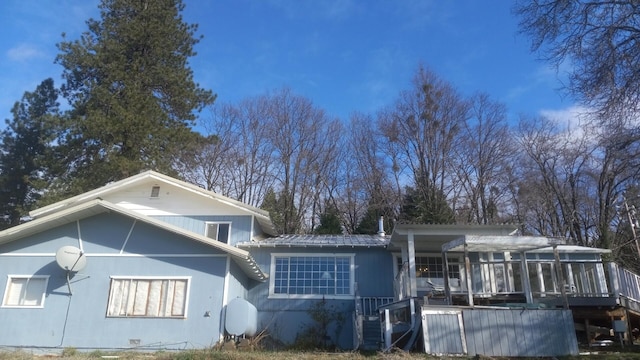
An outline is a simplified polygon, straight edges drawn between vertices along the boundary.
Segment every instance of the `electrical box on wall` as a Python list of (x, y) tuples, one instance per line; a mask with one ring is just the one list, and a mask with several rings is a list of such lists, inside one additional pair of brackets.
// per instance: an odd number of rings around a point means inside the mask
[(614, 320), (613, 323), (613, 331), (619, 333), (626, 332), (627, 328), (626, 325), (626, 321), (622, 320)]

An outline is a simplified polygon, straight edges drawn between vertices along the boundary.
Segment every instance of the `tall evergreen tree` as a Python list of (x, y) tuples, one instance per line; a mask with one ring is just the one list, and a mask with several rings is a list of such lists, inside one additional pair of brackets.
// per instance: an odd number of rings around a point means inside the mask
[(5, 121), (7, 126), (1, 134), (2, 140), (0, 147), (0, 214), (5, 218), (2, 227), (17, 225), (39, 198), (46, 184), (47, 162), (50, 152), (50, 143), (53, 139), (55, 133), (54, 129), (59, 111), (57, 102), (58, 92), (55, 88), (53, 80), (50, 78), (45, 80), (32, 92), (26, 92), (20, 102), (16, 102), (12, 109), (13, 119)]
[(423, 195), (417, 190), (408, 186), (405, 190), (404, 202), (401, 209), (400, 220), (413, 223), (432, 224), (450, 224), (455, 223), (455, 219), (454, 212), (448, 204), (445, 196), (440, 192), (432, 190), (433, 195), (428, 202)]
[(276, 229), (279, 234), (295, 234), (300, 232), (301, 224), (291, 220), (298, 218), (297, 213), (298, 210), (295, 207), (291, 208), (286, 206), (291, 196), (284, 192), (280, 192), (276, 193), (271, 187), (266, 193), (260, 208), (269, 212), (272, 221)]
[(314, 234), (327, 234), (331, 235), (336, 234), (343, 234), (343, 228), (340, 217), (339, 211), (336, 206), (327, 201), (326, 202), (324, 210), (320, 215), (320, 223), (314, 230)]
[(135, 174), (147, 168), (173, 174), (172, 165), (178, 151), (194, 134), (191, 129), (200, 110), (214, 101), (215, 96), (195, 83), (187, 60), (196, 54), (193, 48), (201, 39), (195, 36), (197, 25), (184, 23), (180, 12), (185, 8), (181, 0), (101, 0), (101, 20), (87, 20), (88, 29), (79, 40), (61, 42), (57, 45), (60, 51), (56, 61), (64, 67), (62, 93), (72, 106), (67, 130), (59, 140), (67, 155), (64, 161), (68, 170), (61, 179), (65, 184), (73, 182), (68, 192), (75, 193)]

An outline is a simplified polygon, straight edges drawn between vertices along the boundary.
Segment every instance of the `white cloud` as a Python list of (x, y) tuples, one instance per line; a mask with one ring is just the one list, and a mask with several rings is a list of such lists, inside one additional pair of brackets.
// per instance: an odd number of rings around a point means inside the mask
[(588, 131), (589, 127), (593, 124), (592, 112), (587, 107), (576, 105), (574, 105), (563, 109), (549, 110), (541, 110), (540, 115), (554, 122), (558, 128), (567, 138), (580, 139), (585, 137), (590, 137), (595, 135), (595, 133)]
[(12, 48), (7, 51), (7, 57), (12, 61), (24, 62), (36, 58), (44, 57), (44, 53), (36, 47), (32, 45), (24, 43)]

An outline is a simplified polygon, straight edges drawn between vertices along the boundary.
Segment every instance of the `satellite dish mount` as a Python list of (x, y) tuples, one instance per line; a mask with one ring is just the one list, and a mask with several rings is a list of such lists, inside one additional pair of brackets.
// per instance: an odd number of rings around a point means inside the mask
[(69, 292), (72, 296), (72, 293), (70, 283), (70, 279), (74, 273), (78, 272), (85, 268), (86, 264), (86, 257), (81, 249), (77, 248), (73, 246), (63, 246), (57, 250), (56, 255), (56, 262), (62, 269), (66, 271), (66, 275)]

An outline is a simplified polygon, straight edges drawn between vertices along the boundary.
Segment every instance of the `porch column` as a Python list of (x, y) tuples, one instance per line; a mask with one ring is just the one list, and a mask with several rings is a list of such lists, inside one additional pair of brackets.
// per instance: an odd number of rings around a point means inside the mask
[(417, 282), (416, 275), (415, 252), (415, 248), (414, 235), (413, 230), (408, 230), (408, 236), (407, 240), (408, 244), (409, 271), (410, 287), (410, 291), (411, 297), (417, 297)]
[(531, 285), (528, 268), (527, 258), (525, 252), (520, 252), (521, 264), (522, 283), (523, 287), (523, 291), (525, 295), (526, 301), (529, 304), (533, 303), (533, 299)]
[(558, 278), (558, 282), (560, 286), (561, 294), (563, 300), (563, 304), (565, 309), (569, 309), (569, 305), (565, 285), (566, 283), (562, 266), (559, 255), (558, 249), (556, 244), (553, 245), (553, 250), (556, 268), (556, 273)]
[(400, 245), (401, 251), (401, 267), (400, 271), (403, 271), (406, 263), (407, 265), (407, 276), (403, 276), (400, 274), (401, 278), (401, 282), (402, 286), (399, 290), (398, 298), (394, 300), (403, 300), (405, 297), (410, 295), (410, 289), (411, 285), (409, 281), (408, 272), (409, 257), (408, 254), (407, 244), (404, 243)]
[(612, 293), (614, 298), (618, 298), (619, 297), (621, 293), (619, 280), (618, 275), (618, 269), (617, 264), (613, 262), (610, 262), (606, 265), (608, 265), (609, 283), (609, 292)]
[(451, 305), (452, 303), (452, 298), (449, 279), (449, 269), (448, 257), (446, 251), (443, 251), (442, 253), (444, 268), (444, 281), (445, 297), (447, 300), (447, 304)]
[(468, 299), (468, 303), (469, 307), (474, 305), (473, 298), (472, 279), (471, 266), (468, 250), (468, 246), (465, 240), (464, 245), (464, 257), (466, 274), (467, 294)]

